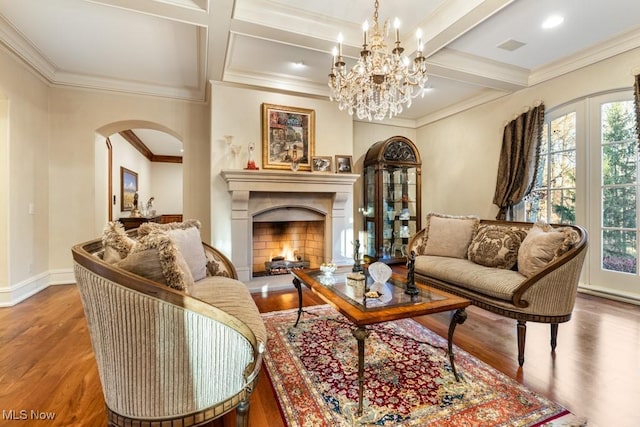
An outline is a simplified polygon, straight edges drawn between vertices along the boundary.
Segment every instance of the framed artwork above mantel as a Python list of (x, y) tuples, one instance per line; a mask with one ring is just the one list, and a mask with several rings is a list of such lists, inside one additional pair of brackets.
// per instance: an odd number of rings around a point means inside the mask
[(315, 110), (282, 106), (262, 103), (262, 143), (263, 169), (292, 169), (292, 163), (296, 162), (296, 169), (310, 171), (312, 158), (314, 154), (315, 142)]

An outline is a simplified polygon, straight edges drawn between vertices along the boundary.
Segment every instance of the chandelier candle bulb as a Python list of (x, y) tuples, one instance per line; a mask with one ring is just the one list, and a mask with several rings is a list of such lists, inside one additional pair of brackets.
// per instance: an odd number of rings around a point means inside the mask
[(339, 58), (342, 58), (342, 50), (343, 36), (341, 32), (340, 34), (339, 32), (337, 42), (338, 40), (338, 54)]
[(363, 24), (363, 46), (364, 50), (366, 50), (367, 42), (367, 35), (369, 26), (367, 20), (365, 20)]
[(398, 45), (400, 42), (399, 33), (400, 23), (399, 19), (396, 17), (394, 21), (395, 35), (395, 41)]
[(420, 54), (421, 54), (423, 49), (422, 40), (422, 36), (423, 34), (421, 29), (419, 27), (416, 32), (417, 44), (417, 49)]

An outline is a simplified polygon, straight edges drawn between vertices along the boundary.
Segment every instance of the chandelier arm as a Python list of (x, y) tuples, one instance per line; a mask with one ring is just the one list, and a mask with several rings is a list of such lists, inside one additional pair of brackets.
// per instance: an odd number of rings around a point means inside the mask
[(387, 46), (388, 21), (380, 28), (378, 20), (379, 0), (375, 0), (373, 18), (374, 22), (372, 35), (368, 37), (368, 24), (363, 25), (364, 36), (363, 48), (355, 65), (348, 70), (344, 62), (341, 51), (341, 40), (337, 58), (335, 47), (331, 70), (329, 75), (330, 99), (337, 102), (340, 110), (346, 109), (350, 115), (356, 114), (359, 119), (382, 120), (387, 117), (391, 118), (403, 112), (404, 106), (410, 108), (413, 99), (424, 92), (424, 87), (428, 79), (425, 59), (422, 55), (421, 36), (418, 36), (419, 48), (412, 63), (405, 55), (399, 37), (399, 23), (395, 24), (395, 40), (393, 49), (389, 53)]

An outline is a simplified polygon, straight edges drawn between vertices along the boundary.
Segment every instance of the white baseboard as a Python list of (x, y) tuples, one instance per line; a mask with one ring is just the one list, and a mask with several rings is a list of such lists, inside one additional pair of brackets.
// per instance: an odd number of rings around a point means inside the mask
[(59, 269), (41, 273), (16, 284), (11, 285), (7, 288), (0, 288), (0, 307), (8, 307), (13, 306), (19, 303), (52, 285), (69, 284), (75, 283), (75, 277), (72, 269)]

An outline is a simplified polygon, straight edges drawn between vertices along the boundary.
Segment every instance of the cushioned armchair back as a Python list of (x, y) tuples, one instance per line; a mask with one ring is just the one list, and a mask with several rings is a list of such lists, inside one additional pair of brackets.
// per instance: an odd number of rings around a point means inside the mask
[(245, 337), (252, 333), (226, 313), (170, 289), (156, 288), (143, 279), (127, 278), (125, 272), (122, 280), (109, 280), (115, 273), (105, 264), (97, 260), (90, 270), (76, 261), (75, 273), (84, 308), (110, 418), (117, 417), (145, 419), (185, 418), (186, 422), (215, 418), (234, 408), (245, 396), (247, 386), (253, 379), (247, 377), (256, 363), (255, 343)]

